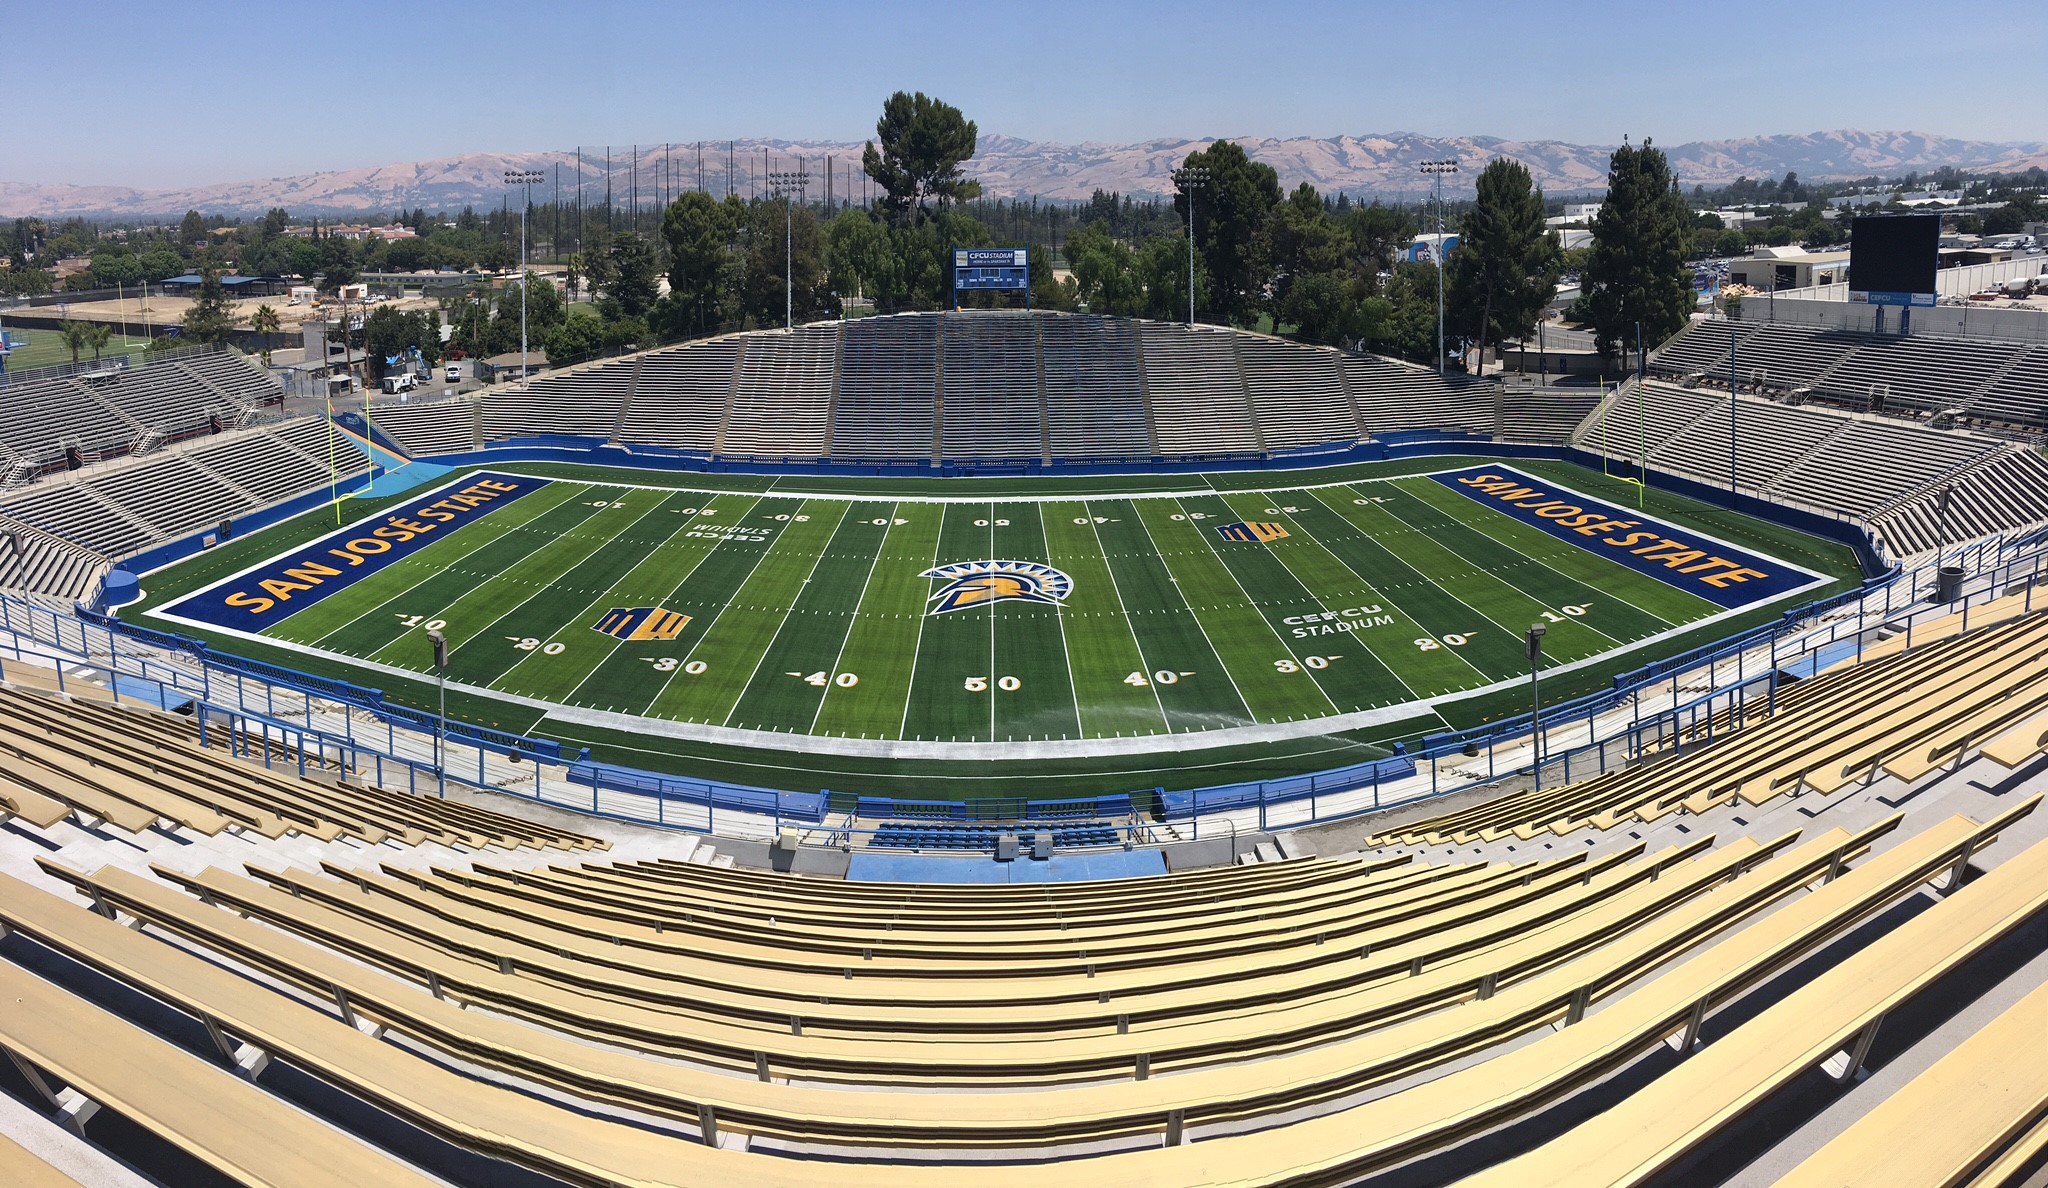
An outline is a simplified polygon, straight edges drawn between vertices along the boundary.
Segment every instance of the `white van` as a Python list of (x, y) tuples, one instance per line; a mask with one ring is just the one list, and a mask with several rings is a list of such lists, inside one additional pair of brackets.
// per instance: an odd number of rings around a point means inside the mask
[(387, 374), (382, 381), (382, 389), (387, 394), (396, 394), (412, 390), (416, 385), (416, 376), (410, 372)]
[(455, 362), (449, 362), (445, 368), (445, 381), (449, 383), (458, 383), (462, 381), (462, 376), (460, 364)]

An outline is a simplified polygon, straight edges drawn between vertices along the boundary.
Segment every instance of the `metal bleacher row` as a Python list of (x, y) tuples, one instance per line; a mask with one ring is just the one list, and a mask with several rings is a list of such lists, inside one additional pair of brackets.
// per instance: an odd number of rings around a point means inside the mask
[[(1494, 388), (1403, 364), (1227, 329), (1097, 316), (1004, 311), (882, 315), (785, 331), (753, 331), (574, 368), (475, 401), (378, 406), (378, 423), (416, 453), (450, 452), (476, 443), (548, 434), (616, 441), (624, 445), (757, 460), (1030, 465), (1066, 460), (1245, 455), (1341, 445), (1400, 428), (1494, 432), (1503, 419)], [(1584, 398), (1572, 397), (1556, 408), (1511, 417), (1514, 436), (1561, 440), (1584, 412)]]
[(1708, 320), (1692, 322), (1652, 356), (1651, 369), (1667, 374), (1703, 377), (1706, 383), (1726, 384), (1732, 357), (1737, 383), (1752, 390), (1804, 390), (1803, 395), (1864, 410), (1923, 419), (1935, 413), (1957, 412), (1962, 420), (2036, 429), (2048, 427), (2048, 347), (1990, 340), (1861, 333), (1813, 327)]
[(1725, 487), (1734, 451), (1736, 476), (1744, 492), (1869, 522), (1901, 556), (1934, 549), (1940, 543), (1939, 492), (1953, 486), (1948, 540), (1959, 541), (2048, 521), (2048, 463), (2038, 449), (2013, 441), (1874, 415), (1783, 403), (1763, 396), (1738, 394), (1732, 414), (1728, 392), (1652, 379), (1615, 391), (1579, 422), (1571, 440), (1582, 448), (1629, 460), (1647, 454), (1650, 468)]
[[(1821, 1068), (1852, 1083), (1881, 1022), (2048, 911), (2048, 842), (2007, 844), (2041, 799), (2014, 795), (1981, 821), (1928, 808), (1807, 819), (1720, 840), (1714, 829), (1801, 787), (1823, 796), (1873, 766), (1910, 779), (1965, 752), (2032, 764), (2048, 739), (2048, 617), (2010, 601), (1975, 609), (1976, 631), (1941, 623), (1745, 710), (1764, 720), (1715, 742), (1727, 718), (1651, 743), (1659, 762), (1386, 831), (1365, 854), (1196, 869), (1142, 880), (987, 887), (856, 883), (668, 859), (592, 861), (594, 840), (471, 806), (270, 771), (201, 744), (194, 722), (0, 686), (0, 805), (29, 832), (84, 815), (113, 828), (353, 841), (345, 861), (257, 850), (243, 862), (84, 861), (64, 845), (33, 853), (31, 878), (0, 874), (0, 1033), (26, 1094), (89, 1140), (107, 1110), (229, 1183), (439, 1183), (462, 1155), (460, 1182), (499, 1182), (498, 1163), (575, 1184), (951, 1185), (1348, 1183), (1413, 1160), (1443, 1158), (1484, 1184), (1639, 1184), (1744, 1123), (1778, 1089)], [(1798, 1165), (1796, 1183), (1863, 1183), (1871, 1167), (1944, 1169), (1949, 1184), (2036, 1166), (2048, 1086), (2033, 1055), (2048, 997), (2036, 989)], [(1558, 856), (1431, 860), (1413, 851), (1462, 837), (1560, 835), (1676, 813), (1701, 814), (1698, 829)], [(1513, 1128), (1642, 1060), (1627, 1094), (1522, 1133)], [(410, 863), (405, 847), (437, 844), (501, 851)], [(200, 1046), (175, 1040), (175, 1019), (196, 1019)]]
[(1112, 846), (1119, 843), (1122, 837), (1115, 827), (1104, 822), (1074, 821), (1051, 822), (1028, 828), (986, 826), (941, 822), (889, 821), (878, 827), (870, 844), (875, 847), (943, 851), (961, 850), (987, 852), (996, 849), (1000, 836), (1006, 832), (1018, 835), (1025, 845), (1038, 832), (1048, 833), (1056, 847)]

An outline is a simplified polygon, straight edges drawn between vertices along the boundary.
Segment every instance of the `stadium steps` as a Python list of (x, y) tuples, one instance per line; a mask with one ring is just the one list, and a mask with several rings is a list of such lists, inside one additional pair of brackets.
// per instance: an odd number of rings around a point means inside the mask
[(751, 340), (750, 336), (740, 335), (738, 339), (738, 348), (733, 361), (732, 373), (728, 381), (725, 402), (718, 429), (714, 439), (714, 452), (723, 455), (725, 451), (728, 431), (731, 425), (741, 377), (745, 364), (748, 345)]
[(1160, 455), (1158, 420), (1148, 383), (1143, 334), (1136, 332), (1133, 336), (1133, 348), (1136, 361), (1136, 380), (1139, 396), (1144, 408), (1150, 453), (1156, 457)]
[(845, 330), (843, 321), (834, 329), (835, 337), (833, 356), (833, 367), (824, 422), (823, 438), (818, 452), (821, 459), (829, 459), (832, 453), (831, 444), (835, 431), (843, 378), (845, 351)]
[(941, 466), (944, 455), (945, 393), (945, 356), (948, 320), (942, 316), (936, 319), (933, 353), (934, 383), (933, 402), (933, 435), (931, 461), (934, 467)]
[(1258, 403), (1253, 397), (1244, 355), (1244, 335), (1234, 334), (1230, 338), (1232, 355), (1236, 363), (1235, 372), (1240, 396), (1247, 413), (1246, 422), (1251, 428), (1255, 450), (1262, 454), (1267, 452), (1266, 432), (1260, 418)]
[(1050, 465), (1052, 460), (1051, 427), (1050, 405), (1048, 400), (1044, 348), (1043, 322), (1041, 318), (1031, 318), (1033, 351), (1036, 362), (1036, 385), (1041, 433), (1041, 464)]

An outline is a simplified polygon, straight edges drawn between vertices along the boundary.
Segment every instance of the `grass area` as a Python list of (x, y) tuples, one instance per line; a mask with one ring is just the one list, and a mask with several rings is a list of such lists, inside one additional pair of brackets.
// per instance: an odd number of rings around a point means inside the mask
[[(11, 373), (72, 363), (71, 353), (60, 332), (46, 329), (9, 329), (9, 336), (28, 339), (28, 345), (11, 353), (7, 360), (7, 368)], [(140, 337), (126, 337), (116, 333), (99, 353), (100, 361), (109, 362), (117, 357), (146, 350), (150, 340)], [(95, 356), (89, 350), (81, 354), (81, 361), (91, 361)]]
[[(1279, 473), (960, 480), (720, 476), (513, 463), (498, 469), (553, 481), (247, 637), (152, 617), (170, 602), (335, 529), (333, 514), (314, 512), (145, 578), (146, 599), (126, 615), (295, 668), (381, 687), (394, 702), (431, 705), (425, 627), (440, 622), (452, 641), (450, 715), (583, 747), (612, 762), (742, 783), (949, 798), (991, 794), (1053, 796), (1213, 784), (1321, 769), (1384, 755), (1393, 742), (1514, 712), (1524, 706), (1522, 628), (1539, 615), (1552, 623), (1546, 662), (1587, 667), (1546, 679), (1547, 701), (1608, 684), (1613, 673), (1776, 616), (1784, 602), (1724, 614), (1722, 607), (1497, 511), (1421, 474), (1480, 460), (1434, 458)], [(1652, 488), (1643, 514), (1830, 575), (1829, 591), (1857, 580), (1849, 550)], [(910, 759), (831, 754), (802, 739), (966, 743), (1130, 739), (1149, 740), (1141, 752), (1032, 759)], [(1246, 745), (1183, 749), (1208, 729), (1302, 723), (1369, 713), (1373, 722)], [(1637, 489), (1567, 464), (1515, 461), (1513, 468), (1633, 508)], [(595, 629), (613, 609), (660, 608), (689, 618), (667, 639), (624, 639)], [(756, 734), (709, 739), (567, 720), (555, 705)], [(995, 582), (969, 574), (962, 608), (933, 613), (938, 567), (997, 559), (1020, 564)], [(345, 503), (351, 523), (418, 505), (411, 496)], [(1279, 525), (1284, 536), (1232, 539), (1215, 529), (1240, 522)]]

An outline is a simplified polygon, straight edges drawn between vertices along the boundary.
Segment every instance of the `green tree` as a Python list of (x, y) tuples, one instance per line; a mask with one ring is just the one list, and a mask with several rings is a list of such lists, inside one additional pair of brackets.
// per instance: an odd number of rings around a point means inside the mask
[(104, 323), (90, 323), (87, 337), (87, 343), (92, 350), (96, 362), (100, 360), (103, 350), (108, 344), (112, 337), (112, 327)]
[(1748, 250), (1748, 241), (1739, 229), (1726, 229), (1715, 234), (1712, 241), (1712, 253), (1717, 256), (1732, 257), (1744, 255)]
[[(1184, 236), (1161, 236), (1147, 238), (1137, 250), (1137, 271), (1143, 283), (1145, 305), (1143, 311), (1147, 316), (1164, 320), (1178, 320), (1185, 317), (1189, 306), (1188, 287), (1188, 242)], [(1197, 258), (1195, 278), (1195, 295), (1198, 306), (1206, 303), (1208, 274)]]
[(319, 262), (321, 274), (319, 289), (322, 293), (335, 294), (344, 286), (356, 284), (360, 279), (357, 253), (352, 242), (330, 234), (319, 241)]
[(835, 216), (825, 228), (827, 270), (833, 290), (841, 297), (865, 297), (884, 310), (895, 308), (907, 295), (907, 284), (901, 259), (895, 253), (888, 228), (865, 211), (852, 207)]
[(204, 244), (209, 237), (206, 222), (197, 210), (188, 210), (181, 221), (178, 235), (179, 243), (187, 247)]
[[(814, 213), (809, 207), (786, 208), (782, 200), (764, 200), (751, 204), (746, 215), (747, 240), (746, 277), (742, 293), (742, 312), (760, 326), (782, 323), (786, 306), (798, 321), (807, 320), (828, 297), (822, 238)], [(785, 272), (788, 261), (794, 261), (793, 271)]]
[(156, 282), (183, 273), (186, 267), (182, 258), (174, 252), (159, 248), (143, 254), (140, 259), (142, 279), (151, 282)]
[(92, 332), (90, 323), (66, 319), (59, 323), (59, 334), (71, 355), (71, 361), (74, 365), (78, 363), (83, 351), (90, 348), (92, 344)]
[(1344, 270), (1328, 269), (1294, 277), (1278, 310), (1279, 319), (1293, 326), (1295, 336), (1306, 341), (1337, 345), (1359, 335), (1362, 330), (1361, 300), (1354, 281)]
[(551, 366), (559, 367), (595, 358), (605, 346), (605, 325), (599, 315), (587, 305), (572, 307), (560, 324), (553, 328), (543, 344)]
[(899, 226), (921, 224), (946, 205), (977, 198), (981, 191), (979, 183), (966, 177), (960, 166), (974, 155), (978, 134), (976, 126), (957, 108), (919, 92), (912, 94), (898, 91), (886, 100), (876, 127), (876, 140), (867, 142), (863, 150), (862, 169), (882, 190), (881, 206), (890, 222)]
[(640, 318), (652, 307), (658, 295), (658, 264), (653, 246), (635, 232), (625, 232), (612, 241), (608, 254), (610, 281), (606, 291), (606, 300), (617, 309), (617, 318)]
[[(1250, 325), (1258, 314), (1271, 273), (1267, 221), (1282, 199), (1276, 171), (1270, 166), (1251, 161), (1241, 146), (1229, 141), (1216, 141), (1207, 150), (1188, 154), (1184, 166), (1208, 169), (1208, 182), (1196, 191), (1195, 236), (1198, 253), (1209, 280), (1203, 306), (1212, 318), (1229, 324)], [(1183, 192), (1175, 198), (1175, 211), (1186, 219), (1188, 195)]]
[(1074, 275), (1079, 300), (1087, 303), (1091, 312), (1120, 315), (1136, 315), (1145, 309), (1145, 281), (1139, 270), (1137, 254), (1130, 246), (1112, 236), (1109, 222), (1098, 218), (1070, 234), (1064, 246), (1065, 256)]
[(221, 266), (210, 254), (202, 255), (200, 264), (202, 280), (194, 302), (185, 315), (182, 322), (184, 339), (214, 345), (221, 345), (229, 341), (238, 318), (233, 304), (221, 282)]
[(1477, 177), (1475, 205), (1461, 218), (1459, 244), (1447, 259), (1448, 316), (1471, 336), (1483, 361), (1487, 344), (1530, 336), (1561, 275), (1561, 249), (1556, 235), (1546, 230), (1543, 191), (1532, 186), (1530, 171), (1518, 162), (1496, 157)]
[(1625, 144), (1611, 155), (1607, 195), (1593, 227), (1593, 240), (1583, 281), (1597, 346), (1604, 360), (1610, 363), (1635, 347), (1638, 324), (1644, 348), (1660, 343), (1685, 325), (1696, 303), (1690, 274), (1685, 266), (1683, 249), (1690, 213), (1677, 189), (1666, 155), (1647, 139), (1640, 148)]
[(250, 328), (260, 336), (262, 358), (265, 365), (269, 366), (271, 353), (271, 337), (281, 331), (281, 322), (277, 312), (270, 304), (259, 304), (250, 318)]
[(668, 246), (670, 292), (684, 315), (686, 331), (700, 334), (719, 324), (721, 285), (729, 265), (735, 228), (729, 207), (701, 191), (689, 191), (677, 197), (663, 214), (661, 233)]
[[(1268, 229), (1272, 268), (1271, 290), (1275, 312), (1285, 305), (1292, 287), (1301, 278), (1337, 270), (1345, 265), (1347, 237), (1333, 222), (1319, 194), (1311, 184), (1304, 182), (1273, 210)], [(1322, 286), (1320, 301), (1329, 297), (1329, 286)]]

